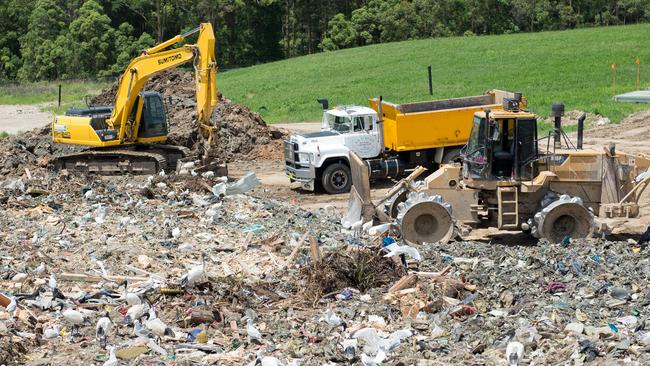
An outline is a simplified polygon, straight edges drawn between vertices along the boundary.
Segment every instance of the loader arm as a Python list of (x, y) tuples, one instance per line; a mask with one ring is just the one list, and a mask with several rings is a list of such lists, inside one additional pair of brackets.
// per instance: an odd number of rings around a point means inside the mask
[[(107, 124), (118, 132), (118, 143), (121, 144), (125, 142), (126, 137), (137, 139), (139, 117), (133, 126), (129, 126), (128, 122), (135, 103), (146, 82), (153, 76), (166, 70), (172, 69), (194, 59), (196, 91), (197, 113), (198, 123), (201, 135), (211, 143), (214, 138), (215, 131), (210, 121), (212, 111), (217, 102), (216, 78), (217, 72), (215, 53), (215, 40), (212, 25), (208, 23), (203, 23), (197, 28), (182, 35), (177, 36), (145, 51), (130, 63), (119, 80), (118, 89), (115, 99), (115, 106)], [(186, 45), (173, 49), (168, 48), (182, 41), (196, 32), (200, 33), (196, 44)]]

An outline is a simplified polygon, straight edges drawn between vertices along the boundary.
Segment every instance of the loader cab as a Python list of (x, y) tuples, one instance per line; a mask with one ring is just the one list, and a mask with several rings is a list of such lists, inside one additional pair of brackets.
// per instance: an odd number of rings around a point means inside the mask
[(141, 119), (139, 126), (138, 133), (138, 138), (148, 138), (166, 136), (168, 132), (166, 113), (165, 107), (161, 93), (150, 91), (139, 94), (138, 98), (134, 104), (134, 108), (132, 112), (132, 117), (134, 118), (140, 98), (144, 97), (144, 101)]
[(529, 112), (507, 110), (492, 112), (488, 110), (475, 114), (471, 133), (468, 142), (463, 151), (464, 164), (463, 173), (465, 180), (487, 181), (510, 180), (518, 181), (532, 180), (536, 172), (534, 162), (538, 157), (537, 138), (537, 122), (535, 116)]

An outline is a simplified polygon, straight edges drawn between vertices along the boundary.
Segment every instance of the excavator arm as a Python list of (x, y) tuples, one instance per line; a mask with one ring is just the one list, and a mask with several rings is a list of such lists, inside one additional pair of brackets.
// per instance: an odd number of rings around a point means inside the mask
[[(195, 69), (197, 113), (199, 127), (201, 131), (201, 135), (211, 143), (215, 132), (210, 121), (213, 107), (217, 104), (216, 76), (215, 40), (212, 25), (208, 23), (203, 23), (197, 28), (164, 42), (145, 51), (139, 56), (131, 61), (120, 79), (113, 112), (107, 122), (110, 127), (118, 131), (118, 140), (123, 143), (127, 134), (128, 120), (135, 103), (146, 82), (155, 75), (193, 60)], [(170, 47), (181, 42), (191, 35), (199, 32), (197, 43), (192, 45), (184, 45), (175, 49), (167, 49)], [(134, 131), (129, 135), (136, 136), (140, 119), (138, 117), (136, 123), (132, 127)], [(138, 116), (141, 111), (141, 106), (138, 106)]]

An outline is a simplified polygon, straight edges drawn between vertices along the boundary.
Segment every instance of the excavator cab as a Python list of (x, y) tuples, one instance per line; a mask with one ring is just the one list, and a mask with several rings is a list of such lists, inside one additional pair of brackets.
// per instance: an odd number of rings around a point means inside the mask
[(475, 113), (471, 135), (463, 151), (463, 175), (466, 180), (486, 181), (509, 180), (519, 181), (532, 179), (536, 172), (534, 162), (538, 158), (537, 137), (537, 120), (533, 114), (517, 110), (491, 111), (487, 110)]
[[(161, 93), (148, 91), (141, 94), (138, 98), (144, 97), (143, 109), (138, 131), (139, 138), (149, 138), (153, 137), (166, 136), (168, 132), (167, 119), (165, 108)], [(137, 106), (140, 100), (137, 100), (132, 113), (137, 113)]]

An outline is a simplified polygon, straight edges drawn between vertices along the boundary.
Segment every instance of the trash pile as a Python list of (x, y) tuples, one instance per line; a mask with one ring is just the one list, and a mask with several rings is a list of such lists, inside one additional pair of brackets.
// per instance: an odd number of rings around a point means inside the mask
[[(265, 158), (271, 160), (281, 160), (283, 155), (282, 140), (287, 133), (286, 131), (267, 125), (258, 113), (253, 112), (244, 107), (234, 103), (219, 93), (218, 98), (218, 104), (213, 111), (212, 118), (213, 123), (219, 127), (219, 141), (216, 147), (217, 152), (222, 159), (233, 160), (247, 159), (251, 156), (255, 158)], [(169, 143), (194, 148), (198, 140), (198, 128), (196, 124), (196, 91), (194, 73), (179, 69), (175, 69), (155, 76), (145, 85), (145, 90), (151, 90), (161, 93), (168, 108), (168, 118), (170, 134)], [(105, 105), (112, 105), (117, 91), (117, 82), (113, 86), (91, 100), (91, 104), (96, 106)]]
[(6, 177), (0, 183), (0, 225), (5, 228), (0, 234), (0, 364), (68, 364), (115, 365), (124, 364), (269, 365), (486, 364), (649, 363), (650, 333), (646, 329), (650, 301), (648, 248), (629, 243), (593, 239), (554, 244), (510, 246), (492, 242), (455, 242), (407, 248), (394, 233), (369, 236), (357, 230), (342, 230), (339, 212), (329, 208), (306, 210), (281, 200), (258, 198), (261, 187), (252, 173), (235, 182), (210, 175), (92, 178), (80, 176), (50, 176), (43, 170), (27, 175)]

